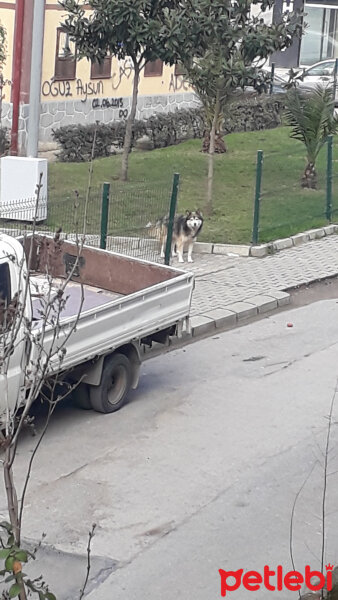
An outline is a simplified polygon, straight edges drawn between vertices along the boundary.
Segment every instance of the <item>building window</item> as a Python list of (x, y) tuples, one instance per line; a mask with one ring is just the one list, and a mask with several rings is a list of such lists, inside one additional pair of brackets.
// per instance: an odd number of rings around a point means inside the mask
[(146, 63), (144, 71), (144, 75), (145, 77), (149, 77), (162, 76), (163, 70), (163, 61), (159, 59), (158, 59), (154, 61), (150, 61)]
[(76, 48), (75, 43), (70, 40), (69, 35), (61, 28), (57, 28), (57, 37), (54, 78), (57, 80), (70, 80), (75, 79), (76, 73)]
[(99, 79), (110, 78), (111, 76), (111, 67), (112, 57), (108, 56), (104, 58), (102, 62), (94, 61), (91, 62), (91, 71), (90, 78), (93, 79)]
[(179, 64), (175, 64), (175, 68), (174, 73), (175, 76), (183, 76), (185, 75), (185, 71), (183, 65)]
[(327, 5), (320, 6), (318, 1), (317, 5), (306, 4), (305, 9), (305, 15), (304, 20), (307, 25), (301, 40), (300, 65), (310, 65), (320, 61), (338, 57), (338, 12), (337, 8), (331, 8), (328, 1)]

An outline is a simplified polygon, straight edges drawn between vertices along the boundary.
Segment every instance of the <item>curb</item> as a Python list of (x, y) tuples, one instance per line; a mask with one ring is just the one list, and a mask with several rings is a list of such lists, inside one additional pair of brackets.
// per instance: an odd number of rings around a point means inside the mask
[(204, 314), (191, 317), (190, 321), (191, 325), (191, 333), (192, 337), (197, 337), (216, 330), (220, 328), (232, 328), (242, 323), (251, 318), (274, 310), (290, 303), (290, 294), (277, 290), (271, 290), (265, 295), (259, 295), (251, 297), (243, 301), (227, 305), (223, 308), (215, 309)]
[(202, 253), (219, 255), (235, 255), (243, 257), (247, 257), (262, 258), (279, 251), (298, 246), (304, 243), (338, 233), (338, 224), (330, 224), (330, 225), (320, 228), (310, 230), (296, 234), (287, 238), (280, 239), (256, 246), (212, 243), (202, 242), (196, 242), (194, 245), (194, 252), (198, 254)]
[[(199, 254), (207, 254), (244, 257), (263, 258), (271, 254), (300, 245), (307, 242), (323, 238), (330, 235), (338, 234), (338, 224), (331, 224), (324, 227), (310, 230), (296, 234), (287, 238), (279, 239), (263, 244), (255, 246), (251, 245), (246, 245), (226, 244), (207, 242), (195, 242), (194, 247), (194, 253)], [(129, 250), (141, 250), (145, 248), (156, 252), (159, 248), (159, 242), (153, 238), (143, 238), (123, 236), (107, 236), (107, 250), (124, 253)], [(86, 234), (86, 244), (90, 246), (98, 247), (100, 243), (100, 236), (96, 234)], [(22, 229), (0, 228), (0, 233), (5, 233), (19, 237), (22, 233)], [(76, 239), (76, 234), (62, 232), (60, 238), (72, 241)], [(40, 234), (54, 236), (54, 232), (47, 230), (39, 230)]]
[(279, 290), (270, 289), (266, 295), (259, 295), (251, 297), (244, 301), (234, 303), (223, 308), (217, 308), (203, 314), (194, 316), (190, 318), (190, 331), (183, 331), (182, 337), (178, 338), (173, 338), (168, 346), (163, 346), (155, 342), (152, 347), (143, 349), (142, 360), (147, 360), (162, 354), (167, 351), (174, 350), (183, 347), (187, 344), (204, 336), (211, 335), (219, 330), (223, 331), (232, 329), (239, 325), (244, 324), (251, 319), (256, 316), (271, 312), (276, 309), (290, 304), (291, 299), (290, 294)]

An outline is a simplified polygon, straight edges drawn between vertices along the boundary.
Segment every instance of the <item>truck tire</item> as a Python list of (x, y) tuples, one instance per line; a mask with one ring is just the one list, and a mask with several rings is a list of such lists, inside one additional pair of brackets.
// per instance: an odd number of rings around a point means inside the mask
[(115, 353), (106, 359), (103, 368), (100, 386), (90, 386), (90, 400), (92, 408), (96, 411), (104, 413), (111, 413), (120, 409), (125, 402), (127, 394), (130, 389), (132, 380), (132, 365), (126, 356), (119, 353)]
[(89, 392), (89, 386), (82, 382), (74, 388), (71, 394), (74, 404), (79, 408), (84, 410), (88, 410), (92, 409)]

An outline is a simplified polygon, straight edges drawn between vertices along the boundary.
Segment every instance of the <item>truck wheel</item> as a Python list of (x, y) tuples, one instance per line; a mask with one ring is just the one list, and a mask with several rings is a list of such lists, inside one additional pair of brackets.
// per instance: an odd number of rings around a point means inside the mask
[(111, 357), (107, 358), (104, 364), (102, 374), (100, 386), (90, 386), (90, 400), (93, 409), (99, 412), (106, 413), (111, 413), (120, 409), (125, 402), (126, 396), (131, 386), (132, 376), (132, 367), (130, 362), (126, 356), (119, 353), (115, 353)]
[(82, 382), (74, 388), (71, 394), (74, 404), (79, 408), (86, 410), (92, 409), (89, 393), (89, 386)]

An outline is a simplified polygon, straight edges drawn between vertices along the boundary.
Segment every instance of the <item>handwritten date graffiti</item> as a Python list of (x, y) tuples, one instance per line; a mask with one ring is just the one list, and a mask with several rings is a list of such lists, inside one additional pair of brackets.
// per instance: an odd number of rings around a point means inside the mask
[(98, 99), (96, 98), (92, 100), (92, 108), (95, 109), (118, 108), (119, 108), (119, 119), (126, 119), (128, 116), (128, 109), (123, 109), (123, 98), (108, 98)]
[(123, 98), (104, 98), (100, 99), (96, 98), (92, 100), (92, 108), (95, 109), (102, 108), (100, 109), (109, 108), (123, 108)]

